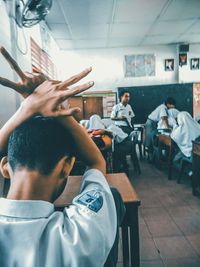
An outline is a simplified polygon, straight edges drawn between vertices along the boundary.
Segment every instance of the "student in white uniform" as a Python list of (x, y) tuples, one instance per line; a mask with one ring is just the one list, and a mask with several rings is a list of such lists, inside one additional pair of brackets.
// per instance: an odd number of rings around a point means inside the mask
[(91, 130), (102, 129), (106, 129), (106, 128), (100, 116), (96, 114), (95, 114), (93, 115), (89, 118), (89, 119), (87, 127), (87, 130)]
[(126, 133), (129, 135), (134, 129), (133, 120), (135, 116), (135, 115), (130, 105), (128, 104), (130, 100), (130, 93), (126, 91), (122, 91), (119, 95), (120, 103), (119, 103), (112, 108), (111, 119), (115, 121), (115, 125), (119, 127)]
[(157, 124), (161, 119), (165, 128), (169, 128), (168, 119), (168, 109), (173, 108), (175, 108), (176, 103), (174, 99), (171, 97), (169, 97), (165, 102), (165, 103), (158, 106), (148, 117), (147, 121), (145, 125), (145, 146), (148, 147), (148, 151), (151, 155), (153, 152), (153, 138), (154, 136), (157, 132)]
[(192, 141), (199, 137), (200, 135), (200, 126), (191, 116), (188, 112), (183, 111), (178, 114), (177, 119), (178, 126), (173, 130), (171, 134), (171, 138), (175, 141), (178, 146), (180, 150), (175, 156), (173, 162), (175, 166), (178, 170), (180, 170), (182, 162), (184, 158), (191, 162), (192, 162), (192, 157), (191, 159), (192, 151)]
[[(100, 152), (83, 128), (71, 116), (78, 108), (66, 109), (61, 108), (60, 104), (69, 97), (90, 88), (94, 83), (88, 83), (74, 87), (70, 90), (68, 86), (74, 84), (88, 74), (92, 69), (88, 69), (76, 76), (74, 80), (70, 79), (64, 82), (54, 85), (49, 81), (45, 81), (30, 94), (28, 88), (31, 82), (27, 86), (27, 91), (25, 83), (22, 90), (29, 95), (22, 103), (20, 107), (0, 131), (1, 173), (7, 178), (11, 179), (11, 185), (7, 197), (0, 199), (0, 267), (11, 267), (15, 266), (22, 267), (76, 267), (80, 266), (87, 267), (102, 267), (105, 263), (116, 237), (117, 225), (116, 206), (110, 189), (104, 176), (105, 170), (105, 162)], [(74, 150), (87, 163), (88, 168), (83, 177), (79, 195), (75, 197), (71, 205), (62, 212), (55, 211), (53, 203), (62, 192), (65, 187), (67, 179), (74, 162)], [(116, 258), (110, 260), (105, 266), (115, 266)], [(4, 81), (4, 85), (11, 85), (10, 81)], [(33, 90), (38, 83), (33, 83)], [(38, 114), (43, 116), (51, 118), (38, 117)], [(112, 251), (116, 252), (116, 245)], [(15, 89), (19, 89), (17, 83)]]
[[(177, 117), (180, 111), (175, 108), (170, 108), (172, 109), (168, 109), (168, 124), (170, 129), (173, 129), (176, 125), (177, 127)], [(163, 121), (161, 118), (157, 125), (157, 129), (159, 130), (160, 129), (167, 129), (166, 126), (167, 125), (164, 125)]]
[(116, 141), (116, 143), (120, 143), (128, 137), (128, 134), (127, 134), (120, 128), (114, 124), (110, 123), (106, 123), (104, 119), (101, 119), (101, 117), (99, 115), (95, 114), (93, 115), (92, 115), (88, 121), (87, 127), (86, 128), (87, 130), (104, 129), (111, 133), (113, 137), (114, 141)]

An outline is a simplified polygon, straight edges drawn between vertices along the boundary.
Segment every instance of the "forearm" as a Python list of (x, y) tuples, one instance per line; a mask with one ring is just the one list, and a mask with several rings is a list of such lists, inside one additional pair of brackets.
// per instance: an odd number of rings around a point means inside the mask
[(66, 117), (67, 116), (63, 117), (59, 117), (58, 119), (63, 126), (70, 132), (75, 142), (79, 155), (89, 168), (93, 168), (98, 169), (105, 174), (106, 170), (105, 161), (100, 151), (90, 137), (84, 128), (80, 126), (72, 116)]
[(0, 130), (0, 156), (2, 156), (2, 154), (5, 150), (6, 149), (9, 137), (15, 128), (17, 127), (23, 122), (29, 118), (32, 114), (26, 111), (21, 105), (17, 111), (15, 113), (6, 123)]
[(164, 126), (167, 128), (169, 128), (168, 119), (166, 117), (162, 117), (162, 121)]

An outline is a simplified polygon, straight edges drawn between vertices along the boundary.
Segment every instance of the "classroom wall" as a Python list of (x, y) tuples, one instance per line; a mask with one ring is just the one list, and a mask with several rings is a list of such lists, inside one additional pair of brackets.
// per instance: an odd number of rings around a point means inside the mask
[[(188, 54), (188, 62), (187, 66), (179, 67), (178, 56), (179, 54), (177, 45), (142, 47), (116, 48), (110, 49), (100, 49), (80, 50), (61, 52), (60, 62), (62, 66), (62, 76), (63, 77), (76, 73), (89, 66), (93, 66), (93, 71), (90, 75), (89, 78), (94, 80), (96, 83), (93, 90), (111, 90), (115, 91), (117, 87), (141, 85), (171, 84), (198, 81), (200, 81), (200, 70), (190, 70), (190, 58), (195, 57), (200, 57), (200, 45), (190, 45), (190, 51)], [(124, 77), (124, 72), (123, 68), (124, 60), (124, 55), (130, 55), (133, 54), (155, 54), (156, 60), (156, 75), (151, 77), (139, 77), (129, 78)], [(174, 71), (164, 71), (164, 59), (174, 58)]]
[(187, 54), (187, 65), (185, 65), (181, 67), (179, 67), (179, 83), (196, 82), (200, 82), (200, 69), (196, 70), (191, 70), (190, 68), (190, 64), (191, 58), (200, 58), (200, 44), (191, 44), (189, 47), (189, 51)]
[[(66, 72), (71, 74), (76, 72), (89, 66), (93, 66), (93, 71), (90, 76), (95, 81), (95, 85), (94, 90), (111, 90), (115, 91), (117, 87), (137, 85), (160, 84), (170, 83), (174, 83), (178, 82), (178, 76), (177, 72), (178, 68), (175, 68), (175, 72), (164, 72), (164, 58), (172, 58), (176, 57), (176, 46), (158, 46), (156, 47), (140, 47), (124, 48), (102, 49), (80, 50), (74, 51), (62, 52), (61, 62), (70, 62), (70, 66), (66, 66), (66, 70), (62, 72), (64, 77)], [(151, 54), (153, 53), (156, 57), (156, 76), (131, 78), (129, 77), (125, 78), (124, 75), (123, 65), (124, 63), (124, 55), (139, 54)]]

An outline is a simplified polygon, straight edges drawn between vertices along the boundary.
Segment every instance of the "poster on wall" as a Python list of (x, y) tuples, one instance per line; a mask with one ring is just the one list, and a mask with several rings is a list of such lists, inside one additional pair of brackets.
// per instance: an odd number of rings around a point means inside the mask
[(199, 68), (199, 58), (191, 58), (190, 63), (190, 69), (193, 70), (198, 70)]
[(194, 83), (193, 86), (193, 116), (194, 118), (200, 116), (200, 83)]
[(187, 65), (187, 53), (182, 53), (180, 54), (179, 55), (179, 66), (181, 67), (185, 65)]
[(148, 55), (125, 55), (124, 66), (124, 71), (125, 77), (138, 77), (151, 76), (155, 76), (155, 55), (151, 54), (146, 54)]
[(109, 93), (111, 94), (104, 95), (103, 98), (103, 116), (104, 118), (108, 117), (110, 118), (113, 106), (116, 104), (116, 93)]
[(165, 59), (165, 71), (174, 71), (174, 59)]

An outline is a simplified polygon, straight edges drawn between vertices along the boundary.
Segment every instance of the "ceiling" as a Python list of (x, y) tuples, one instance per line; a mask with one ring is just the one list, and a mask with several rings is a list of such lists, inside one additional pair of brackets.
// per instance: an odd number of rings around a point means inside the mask
[(140, 46), (161, 45), (183, 43), (200, 43), (200, 0), (54, 0), (52, 8), (46, 19), (48, 25), (56, 42), (61, 50), (78, 49), (90, 49)]

